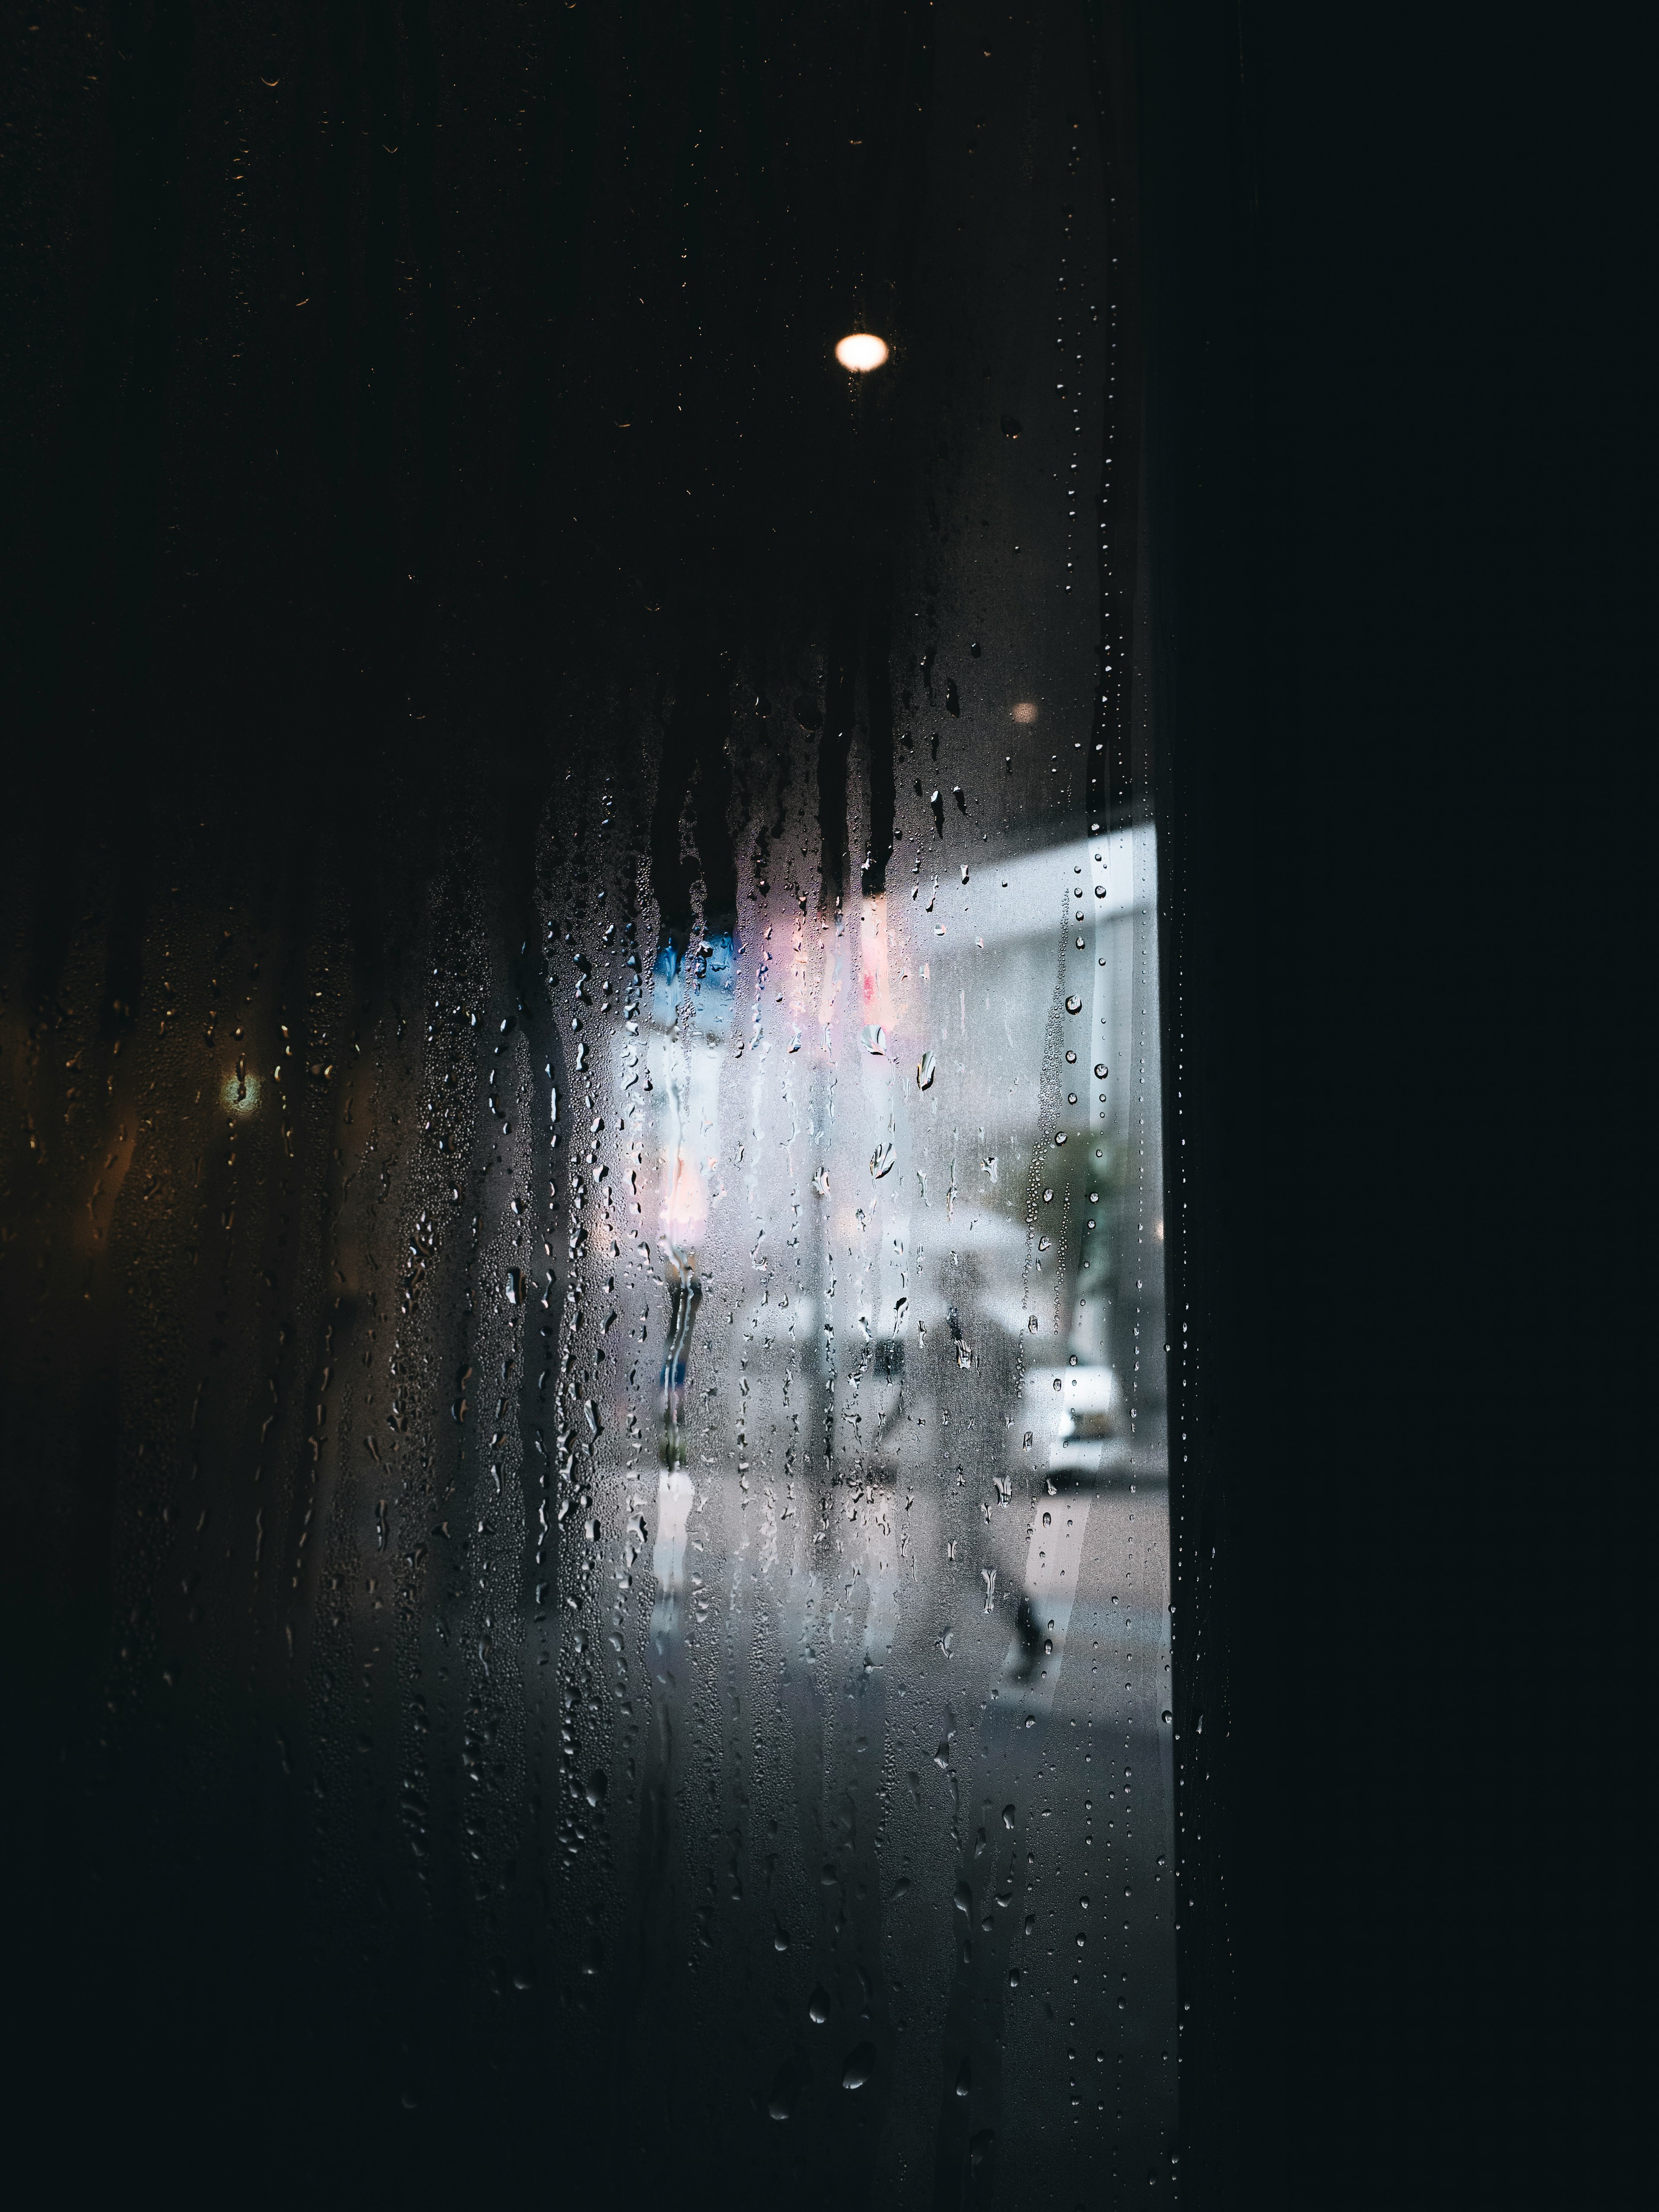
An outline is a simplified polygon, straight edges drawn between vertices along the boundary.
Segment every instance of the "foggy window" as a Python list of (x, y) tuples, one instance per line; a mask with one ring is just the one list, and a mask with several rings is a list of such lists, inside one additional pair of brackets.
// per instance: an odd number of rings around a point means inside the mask
[(150, 259), (86, 290), (97, 351), (61, 398), (76, 452), (112, 453), (108, 496), (52, 492), (62, 619), (40, 627), (41, 793), (20, 807), (0, 1025), (19, 1549), (42, 1586), (36, 1772), (61, 2047), (115, 2086), (122, 2144), (172, 2112), (319, 2195), (495, 2179), (687, 2200), (714, 2175), (732, 2203), (1054, 2204), (1169, 2179), (1178, 2096), (1158, 809), (1140, 524), (1132, 240), (1081, 14), (1002, 35), (898, 15), (781, 35), (737, 16), (664, 20), (663, 40), (568, 8), (507, 60), (371, 27), (365, 52), (213, 28), (153, 63), (188, 156), (151, 117), (131, 231)]

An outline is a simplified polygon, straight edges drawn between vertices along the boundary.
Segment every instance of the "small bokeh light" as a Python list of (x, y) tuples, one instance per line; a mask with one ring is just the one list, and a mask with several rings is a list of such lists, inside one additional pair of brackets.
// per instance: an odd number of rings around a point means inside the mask
[(227, 1077), (222, 1092), (222, 1103), (232, 1113), (245, 1115), (253, 1111), (258, 1103), (260, 1087), (258, 1079), (251, 1072), (234, 1072)]
[(882, 338), (871, 333), (860, 332), (844, 337), (836, 346), (836, 357), (842, 367), (855, 373), (865, 373), (881, 368), (889, 359), (889, 347)]
[(1036, 702), (1019, 702), (1012, 707), (1012, 719), (1017, 725), (1028, 726), (1035, 724), (1038, 718), (1038, 710)]

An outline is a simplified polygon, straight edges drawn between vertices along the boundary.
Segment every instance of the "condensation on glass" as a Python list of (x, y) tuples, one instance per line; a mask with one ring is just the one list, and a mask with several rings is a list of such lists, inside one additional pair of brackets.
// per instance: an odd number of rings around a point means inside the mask
[[(583, 2130), (655, 2168), (872, 2204), (1054, 2202), (1170, 2179), (1176, 2086), (1158, 887), (1139, 668), (1128, 786), (1109, 790), (1097, 756), (1136, 646), (1102, 623), (1096, 574), (1111, 341), (1098, 234), (1039, 193), (1012, 297), (1030, 323), (936, 374), (949, 440), (926, 435), (877, 665), (843, 681), (824, 635), (698, 645), (551, 742), (566, 769), (534, 830), (535, 891), (508, 914), (461, 838), (368, 967), (345, 865), (322, 872), (301, 927), (226, 864), (211, 899), (182, 860), (146, 925), (146, 1001), (112, 1051), (93, 1024), (104, 925), (91, 916), (64, 959), (63, 1018), (46, 1048), (12, 1023), (3, 1069), (68, 1299), (85, 1297), (112, 1433), (107, 1576), (115, 1635), (99, 1702), (112, 1794), (173, 1774), (183, 1804), (246, 1804), (265, 1872), (303, 1886), (322, 2010), (362, 2021), (363, 2088), (414, 2141), (438, 2143), (495, 2069), (528, 2127)], [(194, 1875), (147, 1860), (143, 1881), (231, 1880), (206, 1845)], [(825, 403), (863, 408), (895, 364)]]
[[(579, 1527), (555, 1589), (570, 1704), (564, 1857), (588, 1875), (607, 1949), (639, 1942), (641, 1913), (683, 1911), (680, 2003), (639, 2022), (673, 2066), (704, 1953), (743, 1951), (754, 1993), (741, 2069), (774, 2119), (838, 2124), (837, 2095), (884, 2096), (876, 2171), (888, 2202), (959, 2134), (969, 2156), (1042, 2174), (1056, 2165), (1054, 2140), (1131, 2100), (1139, 2135), (1172, 2090), (1166, 1523), (1154, 829), (1142, 823), (1016, 851), (989, 837), (919, 847), (927, 866), (824, 914), (783, 885), (745, 896), (736, 946), (700, 937), (679, 975), (611, 962), (613, 1018), (586, 1028), (594, 1079), (573, 1103), (586, 1249), (557, 1379), (556, 1509)], [(717, 2100), (734, 2054), (722, 2050), (701, 2094)]]

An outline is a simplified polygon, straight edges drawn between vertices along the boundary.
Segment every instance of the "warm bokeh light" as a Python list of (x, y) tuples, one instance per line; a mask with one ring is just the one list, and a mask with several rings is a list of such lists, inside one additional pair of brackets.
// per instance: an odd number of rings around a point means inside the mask
[(848, 335), (840, 341), (836, 349), (836, 357), (842, 366), (853, 372), (867, 372), (883, 366), (889, 359), (889, 348), (884, 341), (873, 334), (860, 332)]
[(1015, 704), (1012, 709), (1012, 719), (1018, 725), (1027, 726), (1035, 724), (1038, 717), (1038, 709), (1035, 702), (1022, 702)]

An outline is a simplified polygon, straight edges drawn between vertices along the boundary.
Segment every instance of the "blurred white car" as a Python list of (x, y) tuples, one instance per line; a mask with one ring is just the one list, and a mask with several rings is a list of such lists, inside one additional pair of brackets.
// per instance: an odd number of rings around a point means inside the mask
[(1129, 1468), (1130, 1462), (1128, 1425), (1122, 1390), (1114, 1369), (1106, 1364), (1030, 1369), (1024, 1375), (1022, 1414), (1009, 1432), (1013, 1462), (1024, 1470), (1049, 1478), (1065, 1475), (1086, 1481)]

